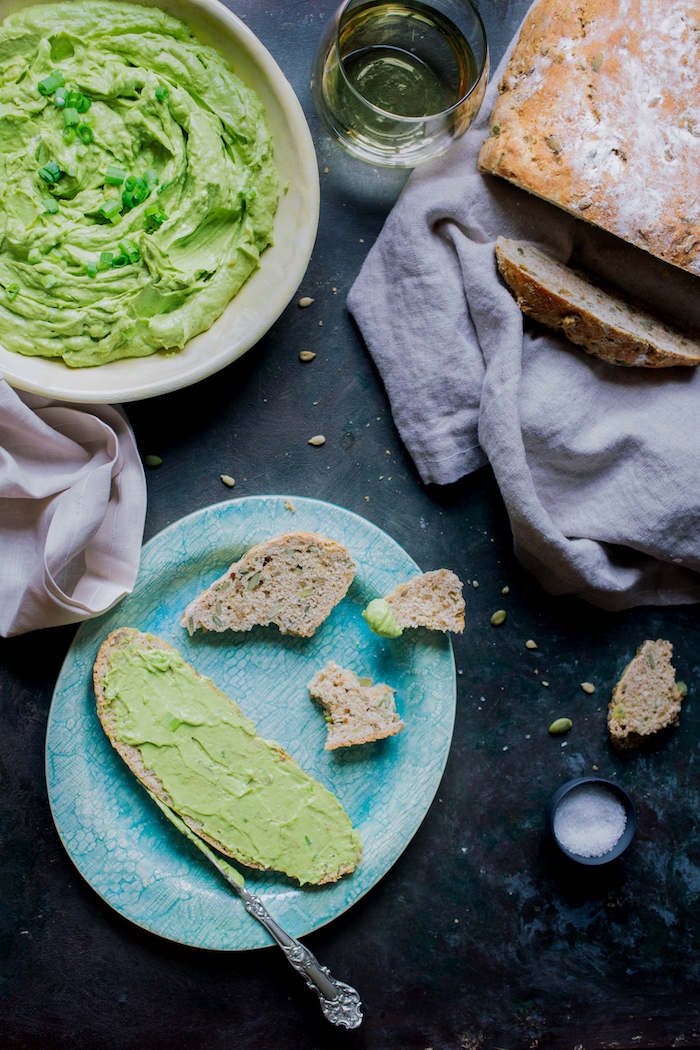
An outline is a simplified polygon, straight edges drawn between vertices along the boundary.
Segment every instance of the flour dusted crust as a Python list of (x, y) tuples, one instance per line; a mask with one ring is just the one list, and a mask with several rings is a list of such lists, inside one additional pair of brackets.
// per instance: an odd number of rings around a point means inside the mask
[(700, 275), (700, 0), (542, 0), (529, 14), (499, 85), (500, 94), (490, 118), (490, 136), (479, 153), (479, 169), (496, 174), (679, 267)]
[(584, 275), (564, 265), (545, 253), (523, 242), (499, 237), (496, 243), (496, 256), (499, 269), (523, 313), (559, 332), (591, 354), (612, 364), (656, 368), (682, 365), (693, 366), (700, 363), (700, 343), (669, 327), (642, 307), (597, 286)]
[(398, 586), (385, 600), (392, 610), (398, 624), (403, 628), (424, 626), (430, 629), (462, 633), (464, 626), (465, 603), (462, 594), (463, 585), (457, 576), (449, 570), (439, 569), (422, 574)]
[(660, 639), (656, 641), (647, 640), (640, 646), (634, 659), (629, 663), (615, 688), (608, 709), (608, 728), (613, 745), (620, 750), (636, 748), (653, 734), (666, 727), (677, 723), (681, 708), (681, 702), (686, 691), (685, 686), (675, 681), (675, 670), (671, 663), (672, 644)]
[(346, 593), (355, 575), (355, 567), (348, 549), (332, 539), (313, 533), (297, 532), (284, 534), (251, 549), (208, 588), (187, 606), (180, 624), (192, 634), (197, 628), (218, 632), (226, 630), (248, 631), (254, 626), (276, 624), (282, 633), (309, 638)]
[(316, 673), (309, 685), (310, 696), (322, 705), (326, 714), (328, 729), (325, 750), (375, 741), (397, 734), (404, 728), (404, 723), (396, 711), (393, 688), (382, 683), (374, 685), (364, 685), (353, 671), (343, 668), (331, 660), (324, 668)]

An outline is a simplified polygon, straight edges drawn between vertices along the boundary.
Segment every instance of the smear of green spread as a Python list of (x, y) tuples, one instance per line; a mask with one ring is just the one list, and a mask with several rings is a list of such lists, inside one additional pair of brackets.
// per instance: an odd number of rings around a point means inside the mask
[(335, 796), (274, 745), (256, 734), (255, 725), (210, 680), (199, 677), (178, 654), (160, 649), (144, 650), (132, 644), (113, 652), (103, 686), (117, 721), (117, 735), (123, 742), (140, 748), (145, 766), (153, 771), (174, 803), (175, 811), (200, 823), (205, 833), (228, 847), (239, 861), (282, 871), (303, 883), (318, 883), (344, 865), (352, 868), (359, 860), (362, 841)]
[(393, 611), (385, 599), (378, 598), (371, 601), (362, 613), (363, 617), (372, 631), (379, 636), (390, 638), (397, 638), (403, 633), (403, 629), (397, 622)]
[[(61, 357), (72, 367), (96, 366), (119, 358), (148, 356), (161, 348), (182, 348), (189, 339), (210, 327), (259, 263), (259, 255), (272, 240), (272, 225), (278, 198), (278, 176), (272, 160), (271, 137), (260, 101), (216, 51), (200, 43), (185, 25), (156, 8), (99, 0), (29, 7), (6, 18), (0, 30), (0, 341), (6, 350), (34, 356)], [(55, 74), (88, 102), (89, 108), (66, 106), (52, 88)]]

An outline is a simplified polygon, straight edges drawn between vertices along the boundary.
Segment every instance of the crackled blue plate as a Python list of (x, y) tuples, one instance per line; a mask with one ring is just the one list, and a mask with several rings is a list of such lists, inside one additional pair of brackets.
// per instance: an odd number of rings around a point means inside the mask
[[(304, 936), (340, 915), (373, 887), (399, 857), (418, 828), (438, 788), (450, 748), (455, 714), (455, 672), (451, 640), (440, 632), (407, 629), (399, 639), (385, 640), (371, 633), (360, 614), (369, 601), (422, 571), (403, 549), (378, 527), (345, 509), (306, 497), (262, 496), (230, 500), (201, 510), (172, 524), (144, 546), (135, 591), (107, 613), (80, 626), (58, 679), (49, 713), (46, 760), (49, 799), (57, 830), (76, 867), (99, 895), (120, 914), (145, 929), (176, 942), (215, 950), (248, 950), (273, 943), (263, 927), (248, 915), (230, 888), (190, 842), (176, 831), (147, 795), (110, 744), (97, 718), (91, 671), (99, 647), (110, 631), (125, 626), (151, 632), (176, 647), (187, 661), (238, 702), (263, 736), (277, 742), (309, 772), (337, 795), (363, 839), (363, 857), (355, 872), (328, 886), (303, 888), (286, 876), (239, 867), (249, 888), (261, 896), (272, 915), (294, 936)], [(253, 545), (289, 531), (315, 531), (346, 544), (358, 569), (349, 592), (310, 639), (282, 635), (275, 627), (217, 634), (197, 632), (190, 638), (179, 622), (186, 605)], [(396, 690), (397, 707), (407, 726), (399, 735), (380, 741), (325, 753), (326, 726), (322, 711), (309, 697), (307, 682), (329, 659)]]

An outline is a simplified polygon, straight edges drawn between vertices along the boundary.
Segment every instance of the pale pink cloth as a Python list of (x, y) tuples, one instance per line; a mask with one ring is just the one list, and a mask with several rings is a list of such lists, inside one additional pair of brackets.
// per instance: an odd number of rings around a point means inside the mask
[(138, 570), (146, 507), (146, 483), (134, 436), (122, 409), (113, 406), (69, 404), (14, 390), (0, 379), (0, 636), (9, 637), (37, 629), (78, 622), (105, 611), (132, 590)]

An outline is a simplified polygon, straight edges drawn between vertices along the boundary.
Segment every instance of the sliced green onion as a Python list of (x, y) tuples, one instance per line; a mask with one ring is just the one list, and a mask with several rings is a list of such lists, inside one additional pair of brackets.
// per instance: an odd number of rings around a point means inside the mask
[(48, 183), (52, 184), (58, 181), (62, 174), (61, 170), (57, 163), (53, 161), (50, 161), (38, 171), (39, 176)]
[(126, 265), (129, 261), (128, 257), (124, 254), (118, 254), (113, 257), (112, 262), (112, 268), (120, 268)]
[(57, 247), (53, 247), (49, 252), (50, 257), (62, 263), (65, 259), (65, 255), (63, 251)]
[(81, 114), (87, 112), (90, 107), (92, 103), (90, 99), (82, 93), (76, 103), (76, 107)]
[(41, 94), (45, 96), (51, 95), (58, 87), (62, 86), (65, 82), (59, 73), (58, 77), (55, 72), (38, 82), (38, 89)]
[(156, 192), (159, 195), (163, 193), (168, 186), (169, 184), (169, 180), (167, 180), (157, 187)]
[(68, 90), (63, 86), (59, 86), (54, 93), (54, 103), (58, 108), (62, 108), (66, 106), (67, 102)]
[(74, 141), (76, 134), (76, 130), (74, 126), (70, 125), (63, 128), (62, 135), (63, 139), (68, 143), (70, 143)]
[(155, 96), (159, 101), (163, 101), (168, 99), (169, 95), (169, 90), (166, 86), (162, 85), (158, 85), (155, 90)]
[(89, 277), (94, 278), (97, 274), (97, 263), (91, 260), (87, 265), (87, 272)]
[(160, 203), (148, 206), (145, 210), (145, 216), (147, 224), (152, 228), (161, 226), (168, 218)]
[(104, 181), (111, 184), (118, 185), (124, 181), (128, 173), (124, 168), (118, 165), (111, 164), (107, 166), (105, 173)]
[(93, 141), (94, 135), (93, 130), (86, 124), (82, 124), (78, 126), (77, 132), (78, 136), (83, 143), (89, 143)]
[(83, 96), (81, 92), (76, 88), (69, 88), (67, 96), (67, 104), (70, 106), (77, 106)]
[(41, 251), (37, 248), (33, 248), (28, 252), (27, 261), (31, 264), (36, 264), (42, 261), (42, 256)]
[(58, 279), (53, 275), (49, 274), (42, 277), (42, 283), (45, 289), (50, 289), (58, 283)]
[(80, 121), (80, 115), (78, 109), (70, 105), (66, 105), (63, 111), (63, 115), (64, 121), (67, 126), (78, 125)]
[(137, 263), (140, 259), (140, 251), (137, 245), (132, 240), (127, 240), (119, 242), (119, 247), (123, 255), (127, 256), (127, 257), (131, 263)]
[(151, 168), (145, 170), (143, 174), (143, 178), (150, 192), (158, 185), (159, 179), (157, 171)]
[(121, 219), (121, 210), (118, 202), (113, 198), (106, 201), (99, 210), (99, 214), (110, 221), (115, 224)]
[(76, 178), (78, 174), (78, 169), (76, 165), (72, 164), (66, 168), (66, 173), (69, 177)]
[(97, 265), (99, 270), (103, 270), (110, 269), (112, 265), (113, 253), (109, 251), (102, 251), (100, 257), (100, 259)]
[(11, 283), (6, 289), (6, 296), (9, 301), (11, 301), (15, 299), (19, 293), (19, 284), (15, 283)]
[(133, 191), (137, 184), (137, 179), (132, 175), (130, 175), (125, 179), (124, 186), (127, 191)]
[(52, 214), (56, 214), (58, 211), (58, 205), (57, 201), (52, 198), (44, 200), (44, 208), (45, 212)]

